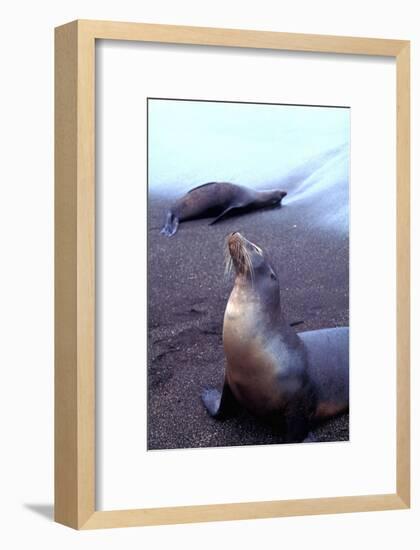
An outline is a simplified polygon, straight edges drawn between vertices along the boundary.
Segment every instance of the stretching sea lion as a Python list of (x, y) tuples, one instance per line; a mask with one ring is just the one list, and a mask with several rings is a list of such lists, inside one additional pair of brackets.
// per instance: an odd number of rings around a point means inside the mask
[(209, 182), (194, 188), (177, 200), (167, 212), (165, 224), (160, 233), (169, 237), (175, 234), (181, 221), (204, 217), (217, 216), (210, 224), (216, 223), (228, 214), (237, 213), (269, 206), (280, 205), (283, 198), (288, 192), (279, 190), (259, 191), (247, 187), (225, 182)]
[(232, 411), (238, 402), (252, 413), (267, 420), (283, 430), (284, 442), (304, 441), (314, 423), (346, 411), (349, 406), (349, 327), (327, 329), (296, 333), (285, 320), (281, 311), (279, 287), (276, 273), (267, 256), (260, 248), (237, 233), (232, 233), (228, 239), (228, 266), (236, 272), (235, 282), (225, 311), (223, 331), (223, 342), (226, 359), (224, 385), (221, 393), (214, 389), (203, 390), (202, 398), (206, 408), (213, 417), (222, 417)]

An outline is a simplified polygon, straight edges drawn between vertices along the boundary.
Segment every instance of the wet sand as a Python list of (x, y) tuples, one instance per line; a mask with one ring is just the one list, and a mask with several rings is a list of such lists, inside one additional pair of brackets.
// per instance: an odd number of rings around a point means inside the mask
[[(211, 418), (204, 409), (200, 395), (205, 386), (221, 387), (224, 369), (224, 356), (222, 342), (223, 315), (233, 282), (224, 275), (224, 239), (231, 231), (239, 231), (268, 251), (279, 276), (283, 311), (290, 323), (301, 323), (294, 328), (298, 332), (335, 326), (345, 326), (349, 324), (348, 268), (349, 246), (347, 233), (334, 230), (321, 229), (315, 222), (313, 209), (308, 202), (297, 202), (278, 208), (257, 211), (227, 219), (213, 226), (206, 219), (181, 223), (177, 234), (170, 239), (159, 234), (166, 210), (172, 201), (165, 198), (149, 197), (148, 315), (149, 333), (148, 366), (148, 449), (162, 449), (281, 443), (281, 436), (243, 410), (237, 417), (219, 421)], [(314, 433), (318, 441), (343, 441), (349, 438), (349, 415), (343, 415), (320, 426)]]

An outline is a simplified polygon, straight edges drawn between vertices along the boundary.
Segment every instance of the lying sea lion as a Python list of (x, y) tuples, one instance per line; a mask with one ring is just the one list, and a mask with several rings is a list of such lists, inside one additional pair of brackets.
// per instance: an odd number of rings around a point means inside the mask
[(211, 416), (220, 418), (232, 412), (237, 402), (254, 414), (281, 428), (284, 435), (283, 442), (299, 442), (304, 440), (315, 423), (347, 411), (349, 406), (349, 327), (333, 328), (296, 333), (285, 320), (281, 311), (279, 285), (275, 270), (263, 250), (237, 233), (232, 233), (228, 239), (228, 263), (237, 275), (224, 315), (223, 340), (226, 362), (223, 390), (205, 389), (202, 395), (204, 405)]
[(209, 182), (194, 188), (177, 200), (167, 212), (165, 225), (160, 232), (164, 235), (170, 237), (175, 234), (181, 221), (205, 217), (217, 216), (210, 225), (219, 221), (228, 214), (243, 212), (269, 206), (281, 205), (281, 201), (288, 192), (279, 190), (258, 191), (247, 187), (226, 182)]

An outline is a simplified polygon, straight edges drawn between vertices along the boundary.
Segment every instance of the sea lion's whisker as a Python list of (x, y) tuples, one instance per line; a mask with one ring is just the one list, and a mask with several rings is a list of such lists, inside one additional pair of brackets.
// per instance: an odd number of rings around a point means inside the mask
[(226, 258), (225, 263), (225, 271), (224, 269), (225, 276), (229, 276), (233, 269), (233, 262), (231, 257), (230, 256)]
[(252, 283), (254, 279), (254, 272), (251, 258), (250, 254), (244, 245), (242, 248), (244, 254), (245, 266), (246, 272), (249, 272), (251, 280)]
[(252, 282), (254, 281), (254, 271), (252, 261), (251, 254), (242, 238), (232, 239), (228, 237), (225, 242), (226, 244), (224, 252), (225, 256), (225, 275), (229, 275), (236, 265), (237, 272), (245, 275), (249, 274)]
[(230, 251), (229, 238), (228, 236), (225, 241), (225, 247), (224, 251), (225, 261), (225, 268), (224, 272), (226, 277), (230, 275), (230, 274), (233, 270), (233, 261), (232, 256)]

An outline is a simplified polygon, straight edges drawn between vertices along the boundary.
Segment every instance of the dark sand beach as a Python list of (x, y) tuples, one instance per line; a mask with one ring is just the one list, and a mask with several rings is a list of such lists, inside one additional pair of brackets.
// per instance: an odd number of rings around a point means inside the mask
[[(223, 316), (233, 282), (224, 275), (224, 239), (231, 231), (238, 231), (268, 251), (279, 276), (283, 311), (290, 323), (300, 323), (294, 328), (298, 332), (336, 326), (346, 326), (349, 322), (348, 270), (349, 246), (347, 232), (318, 226), (311, 201), (300, 201), (279, 208), (262, 210), (227, 219), (213, 226), (205, 219), (182, 223), (173, 239), (159, 235), (165, 213), (172, 199), (150, 196), (149, 200), (148, 257), (148, 449), (163, 449), (282, 443), (281, 438), (268, 427), (244, 411), (236, 417), (220, 421), (211, 418), (204, 409), (200, 396), (203, 387), (214, 386), (220, 388), (223, 380), (224, 360), (222, 341)], [(349, 415), (342, 415), (320, 426), (314, 433), (318, 441), (332, 441), (349, 440)]]

